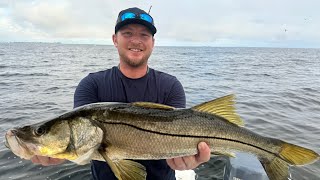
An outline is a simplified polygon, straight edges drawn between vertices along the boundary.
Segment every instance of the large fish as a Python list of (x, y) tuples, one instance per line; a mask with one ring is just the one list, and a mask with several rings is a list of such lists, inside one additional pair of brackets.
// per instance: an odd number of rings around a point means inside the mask
[(311, 150), (276, 139), (262, 136), (244, 128), (242, 120), (235, 112), (233, 95), (223, 97), (186, 109), (177, 109), (164, 105), (146, 102), (124, 103), (96, 103), (82, 106), (53, 119), (28, 126), (20, 127), (9, 130), (6, 135), (6, 145), (18, 156), (25, 159), (29, 159), (36, 155), (67, 159), (78, 164), (85, 164), (93, 160), (106, 161), (110, 166), (117, 179), (146, 179), (145, 167), (131, 159), (164, 159), (197, 154), (197, 144), (202, 141), (210, 145), (212, 151), (218, 154), (228, 154), (234, 151), (241, 151), (254, 154), (260, 161), (264, 167), (268, 176), (272, 180), (282, 180), (287, 179), (289, 172), (289, 165), (304, 165), (314, 162), (319, 159), (319, 154)]

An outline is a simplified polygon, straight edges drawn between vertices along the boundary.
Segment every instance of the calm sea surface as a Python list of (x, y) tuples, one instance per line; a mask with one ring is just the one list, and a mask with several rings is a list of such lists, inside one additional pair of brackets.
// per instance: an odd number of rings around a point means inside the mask
[[(190, 107), (199, 103), (232, 93), (237, 95), (237, 111), (245, 121), (246, 127), (262, 135), (280, 138), (289, 142), (310, 148), (320, 153), (320, 49), (290, 49), (256, 48), (223, 48), (201, 47), (156, 47), (150, 61), (150, 67), (167, 72), (178, 77), (184, 86), (187, 97), (187, 106)], [(89, 73), (110, 68), (118, 64), (118, 58), (116, 50), (113, 46), (73, 45), (34, 43), (0, 43), (0, 175), (0, 179), (33, 179), (90, 179), (91, 176), (89, 166), (80, 166), (68, 163), (58, 166), (45, 167), (33, 164), (14, 155), (3, 144), (5, 131), (15, 126), (38, 122), (71, 110), (73, 106), (73, 94), (79, 81)], [(311, 165), (295, 168), (291, 168), (293, 179), (320, 179), (320, 161)]]

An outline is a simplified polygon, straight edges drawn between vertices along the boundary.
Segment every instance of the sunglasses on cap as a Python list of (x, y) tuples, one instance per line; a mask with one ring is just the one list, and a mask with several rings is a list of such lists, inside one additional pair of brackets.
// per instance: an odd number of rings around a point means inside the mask
[(146, 21), (152, 24), (153, 24), (153, 20), (151, 16), (149, 14), (145, 14), (145, 13), (137, 15), (135, 13), (129, 12), (127, 12), (121, 15), (121, 21), (123, 21), (127, 19), (141, 19)]

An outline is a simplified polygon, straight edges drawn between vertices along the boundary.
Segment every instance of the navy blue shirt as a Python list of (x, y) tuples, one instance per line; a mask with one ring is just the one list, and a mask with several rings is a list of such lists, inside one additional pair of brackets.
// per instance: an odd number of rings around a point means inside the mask
[[(91, 73), (83, 79), (81, 81), (76, 89), (74, 96), (74, 108), (90, 103), (101, 102), (125, 102), (127, 103), (140, 101), (160, 103), (178, 108), (184, 108), (186, 104), (185, 94), (181, 84), (176, 77), (170, 75), (150, 68), (146, 75), (137, 79), (130, 79), (123, 75), (117, 67), (112, 68), (107, 70), (94, 73)], [(175, 172), (167, 165), (166, 160), (135, 160), (145, 166), (147, 171), (147, 179), (154, 180), (170, 180), (175, 179)], [(106, 162), (92, 160), (91, 165), (92, 174), (94, 179), (101, 179), (116, 180), (116, 178), (109, 167)]]

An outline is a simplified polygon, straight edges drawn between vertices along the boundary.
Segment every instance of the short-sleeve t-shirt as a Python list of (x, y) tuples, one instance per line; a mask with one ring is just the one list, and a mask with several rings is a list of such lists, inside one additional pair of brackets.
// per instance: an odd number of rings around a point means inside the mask
[[(74, 96), (74, 108), (90, 103), (103, 102), (123, 102), (127, 103), (141, 101), (159, 103), (179, 108), (184, 108), (186, 104), (185, 94), (182, 86), (178, 79), (172, 75), (149, 68), (146, 75), (137, 79), (130, 79), (123, 75), (116, 65), (115, 67), (95, 73), (91, 73), (83, 79), (81, 81), (77, 87)], [(134, 160), (145, 166), (147, 171), (147, 179), (158, 180), (170, 180), (175, 179), (175, 173), (167, 164), (165, 160)], [(91, 166), (92, 174), (94, 179), (101, 179), (116, 180), (116, 178), (109, 167), (106, 162), (91, 160)]]

